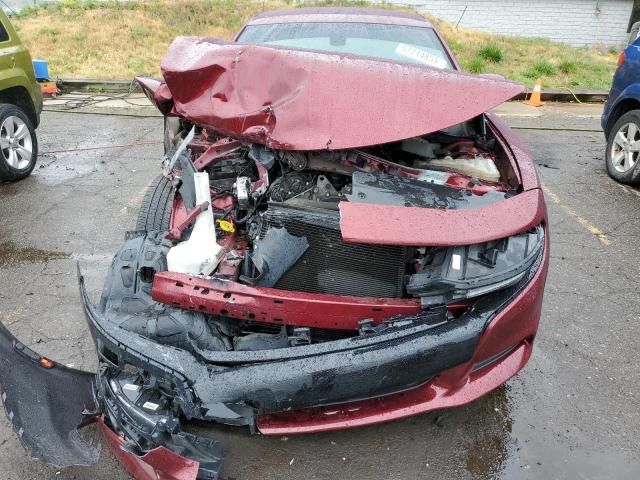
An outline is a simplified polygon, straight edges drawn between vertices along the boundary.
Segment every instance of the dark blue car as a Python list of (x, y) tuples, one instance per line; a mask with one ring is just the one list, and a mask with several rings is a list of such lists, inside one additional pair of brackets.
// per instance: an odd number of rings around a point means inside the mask
[(640, 109), (640, 37), (629, 45), (619, 57), (618, 66), (602, 117), (602, 126), (607, 140), (606, 155), (606, 164), (607, 170), (611, 177), (622, 183), (633, 185), (640, 185)]

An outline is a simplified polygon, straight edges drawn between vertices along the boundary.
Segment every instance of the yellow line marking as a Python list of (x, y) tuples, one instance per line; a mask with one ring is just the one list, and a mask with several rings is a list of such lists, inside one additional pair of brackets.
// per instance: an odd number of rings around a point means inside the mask
[(547, 198), (553, 203), (557, 205), (568, 215), (574, 218), (582, 226), (599, 240), (602, 245), (609, 246), (611, 242), (605, 234), (597, 227), (569, 207), (563, 204), (558, 196), (547, 186), (541, 186)]

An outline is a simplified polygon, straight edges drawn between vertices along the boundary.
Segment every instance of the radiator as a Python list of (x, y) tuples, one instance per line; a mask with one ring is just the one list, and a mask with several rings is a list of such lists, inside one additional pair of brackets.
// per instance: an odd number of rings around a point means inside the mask
[(378, 245), (349, 244), (342, 241), (339, 225), (339, 215), (338, 211), (319, 209), (305, 209), (270, 203), (267, 210), (263, 215), (260, 237), (263, 238), (269, 228), (273, 227), (284, 228), (292, 235), (306, 237), (310, 247), (293, 267), (276, 283), (275, 288), (313, 293), (394, 298), (402, 297), (404, 290), (404, 278), (408, 254), (408, 248)]

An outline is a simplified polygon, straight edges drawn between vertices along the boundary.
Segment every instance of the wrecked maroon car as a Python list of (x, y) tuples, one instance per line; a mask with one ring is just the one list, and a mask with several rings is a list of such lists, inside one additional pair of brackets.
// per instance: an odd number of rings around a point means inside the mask
[(515, 135), (488, 110), (520, 93), (522, 86), (500, 79), (464, 74), (434, 29), (419, 15), (340, 9), (263, 14), (250, 21), (233, 44), (205, 38), (177, 38), (162, 63), (163, 81), (139, 79), (142, 88), (166, 118), (166, 152), (161, 173), (146, 193), (136, 231), (129, 232), (113, 261), (99, 305), (92, 305), (79, 274), (81, 298), (101, 364), (96, 375), (70, 370), (26, 348), (0, 326), (0, 379), (5, 407), (29, 455), (60, 466), (95, 463), (98, 451), (83, 440), (76, 428), (97, 419), (116, 456), (136, 479), (217, 479), (223, 456), (216, 425), (233, 425), (268, 436), (326, 431), (383, 422), (469, 403), (506, 382), (527, 364), (539, 322), (550, 249), (545, 204), (533, 163)]

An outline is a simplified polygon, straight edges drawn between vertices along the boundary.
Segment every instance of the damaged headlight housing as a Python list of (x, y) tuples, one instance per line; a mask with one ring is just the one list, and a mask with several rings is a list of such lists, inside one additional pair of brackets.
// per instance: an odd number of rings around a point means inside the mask
[(432, 249), (424, 258), (422, 268), (410, 278), (407, 288), (408, 293), (421, 298), (423, 307), (445, 304), (453, 301), (473, 298), (514, 285), (525, 276), (543, 250), (544, 242), (544, 228), (540, 225), (524, 233), (503, 239), (482, 244), (467, 246)]

